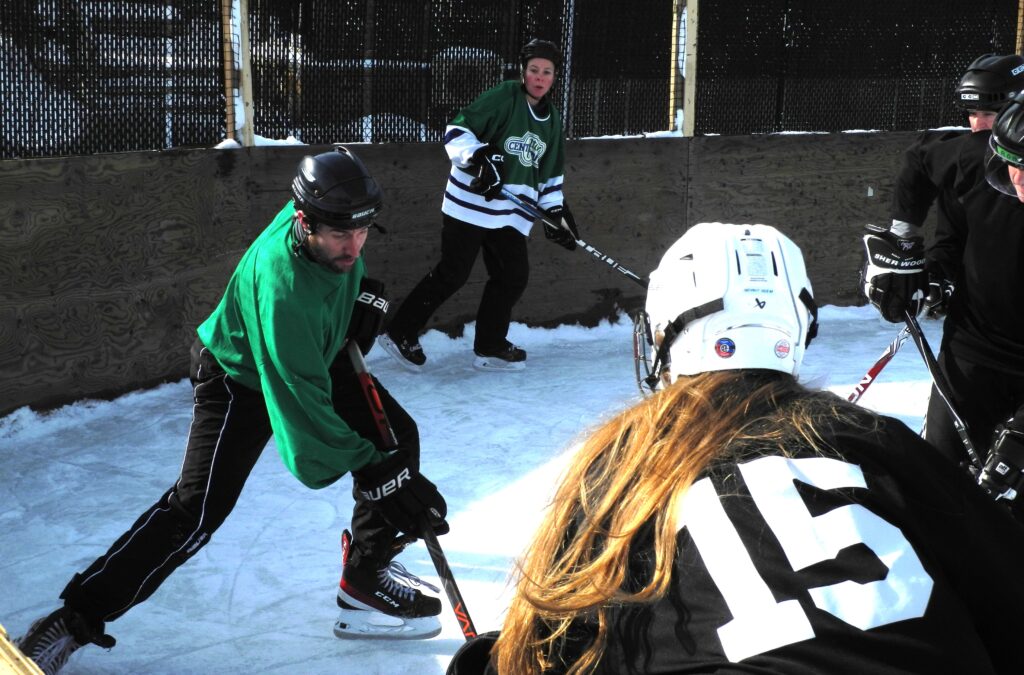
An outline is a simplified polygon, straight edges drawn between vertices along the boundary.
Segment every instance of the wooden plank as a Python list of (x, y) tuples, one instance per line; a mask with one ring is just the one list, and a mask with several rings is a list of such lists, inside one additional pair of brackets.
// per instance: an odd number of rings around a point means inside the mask
[[(290, 198), (290, 183), (301, 157), (326, 150), (327, 146), (268, 146), (237, 149), (131, 153), (0, 162), (0, 289), (0, 416), (24, 405), (48, 407), (84, 397), (103, 397), (186, 376), (188, 348), (196, 327), (219, 301), (226, 281), (245, 249)], [(584, 140), (567, 143), (565, 191), (584, 239), (644, 278), (657, 264), (664, 250), (695, 222), (766, 222), (781, 228), (803, 248), (819, 304), (862, 304), (857, 282), (862, 224), (887, 221), (891, 187), (903, 149), (913, 141), (914, 133)], [(369, 273), (385, 282), (392, 301), (399, 302), (439, 259), (442, 196), (449, 164), (440, 144), (352, 145), (384, 189), (385, 207), (380, 220), (389, 232), (372, 234), (365, 251)], [(549, 243), (537, 228), (530, 240), (531, 282), (514, 312), (513, 320), (543, 326), (580, 322), (587, 325), (643, 305), (643, 289), (605, 264)], [(486, 276), (479, 262), (468, 283), (438, 311), (427, 326), (458, 335), (475, 314)]]

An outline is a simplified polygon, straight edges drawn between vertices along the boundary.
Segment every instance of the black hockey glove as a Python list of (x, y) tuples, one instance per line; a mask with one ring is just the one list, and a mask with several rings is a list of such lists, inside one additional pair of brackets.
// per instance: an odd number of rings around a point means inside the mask
[(475, 167), (477, 172), (477, 177), (472, 180), (469, 187), (472, 191), (484, 196), (487, 201), (500, 196), (503, 183), (504, 156), (500, 150), (492, 145), (488, 144), (477, 149), (473, 154), (471, 160), (471, 165)]
[(406, 534), (418, 537), (421, 533), (420, 520), (425, 516), (437, 535), (443, 534), (450, 530), (445, 519), (447, 510), (446, 503), (434, 484), (422, 475), (412, 465), (406, 452), (392, 452), (383, 462), (366, 466), (352, 472), (356, 489), (383, 517), (391, 525)]
[(978, 484), (995, 499), (1013, 501), (1024, 487), (1024, 415), (1019, 411), (1017, 415), (998, 427), (995, 433), (995, 439), (982, 472), (978, 476)]
[(926, 316), (933, 318), (939, 318), (945, 316), (948, 310), (948, 303), (955, 289), (954, 283), (950, 280), (938, 265), (928, 264), (929, 289), (926, 301)]
[(355, 341), (364, 355), (368, 353), (372, 347), (377, 336), (381, 333), (389, 307), (389, 302), (384, 295), (384, 285), (381, 281), (365, 277), (361, 280), (360, 293), (356, 299), (346, 335), (347, 339)]
[(548, 239), (571, 251), (576, 249), (576, 241), (579, 237), (578, 230), (573, 216), (567, 205), (567, 203), (547, 210), (547, 214), (551, 216), (555, 221), (563, 223), (561, 228), (555, 228), (543, 221), (545, 234)]
[(472, 638), (462, 644), (453, 656), (446, 671), (446, 675), (487, 675), (487, 673), (496, 673), (496, 669), (488, 669), (492, 649), (500, 635), (500, 631), (489, 631)]
[(861, 271), (861, 283), (865, 296), (880, 312), (883, 318), (894, 323), (903, 321), (905, 310), (916, 316), (922, 310), (928, 291), (928, 276), (925, 270), (925, 261), (923, 241), (920, 237), (902, 238), (884, 229), (869, 224), (869, 233), (863, 236), (865, 252), (865, 261)]

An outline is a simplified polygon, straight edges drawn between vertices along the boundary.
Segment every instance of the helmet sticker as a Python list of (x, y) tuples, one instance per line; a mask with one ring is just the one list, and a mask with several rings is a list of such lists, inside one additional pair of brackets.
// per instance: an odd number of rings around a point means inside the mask
[(783, 339), (776, 342), (774, 349), (775, 355), (780, 359), (784, 359), (790, 355), (791, 351), (791, 346), (788, 340)]
[(715, 351), (718, 356), (722, 358), (728, 358), (732, 357), (736, 349), (735, 343), (729, 338), (719, 338), (715, 344)]

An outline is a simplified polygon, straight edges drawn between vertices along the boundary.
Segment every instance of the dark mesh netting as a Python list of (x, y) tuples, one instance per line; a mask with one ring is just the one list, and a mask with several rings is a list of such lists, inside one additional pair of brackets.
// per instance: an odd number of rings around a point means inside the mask
[(700, 0), (695, 134), (742, 134), (786, 131), (837, 131), (853, 129), (908, 130), (964, 123), (964, 113), (953, 105), (953, 90), (968, 64), (983, 53), (1013, 53), (1016, 43), (1018, 0), (979, 0), (972, 3), (930, 0), (863, 0), (851, 3), (823, 2), (816, 0), (767, 0), (755, 3), (738, 3), (733, 0)]
[(561, 0), (435, 0), (413, 4), (362, 0), (316, 1), (254, 0), (250, 4), (256, 133), (273, 137), (293, 135), (307, 144), (340, 141), (391, 142), (440, 141), (447, 123), (460, 108), (503, 79), (518, 76), (518, 53), (524, 43), (535, 37), (556, 41), (565, 51), (565, 65), (550, 95), (563, 115), (569, 136), (636, 133), (667, 128), (671, 3), (667, 0), (637, 0), (634, 11), (624, 13), (602, 3), (568, 3)]
[[(250, 0), (248, 11), (254, 133), (271, 139), (293, 136), (306, 143), (353, 142), (437, 142), (453, 115), (489, 87), (518, 74), (519, 48), (533, 36), (555, 41), (564, 48), (564, 66), (551, 93), (569, 138), (638, 134), (675, 128), (685, 89), (682, 71), (686, 22), (673, 23), (673, 0), (635, 0), (627, 5), (570, 0)], [(952, 90), (967, 64), (982, 53), (1014, 51), (1019, 1), (869, 0), (853, 3), (782, 0), (742, 3), (731, 0), (700, 0), (693, 122), (696, 135), (861, 129), (907, 130), (963, 123), (963, 113), (952, 104)], [(234, 68), (224, 69), (222, 2), (170, 0), (3, 0), (0, 4), (0, 159), (214, 145), (228, 135), (225, 90), (239, 86)]]
[(3, 158), (73, 155), (215, 144), (225, 137), (225, 119), (220, 16), (217, 2), (120, 1), (92, 2), (65, 0), (4, 0), (0, 5), (0, 136)]

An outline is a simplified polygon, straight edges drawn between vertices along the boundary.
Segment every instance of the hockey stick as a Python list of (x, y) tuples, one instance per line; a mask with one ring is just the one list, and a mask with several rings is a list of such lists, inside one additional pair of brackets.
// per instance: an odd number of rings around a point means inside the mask
[[(425, 514), (421, 520), (420, 526), (423, 539), (451, 606), (466, 640), (476, 637), (476, 630), (436, 535)], [(385, 412), (377, 389), (367, 368), (362, 354), (356, 342), (351, 340), (345, 345), (376, 424), (385, 444), (390, 447), (397, 447), (397, 439)]]
[(899, 350), (910, 334), (910, 329), (904, 326), (876, 362), (865, 374), (848, 397), (848, 401), (856, 403), (876, 378), (881, 371), (891, 360)]
[(914, 313), (907, 310), (904, 314), (904, 319), (909, 332), (922, 356), (931, 376), (935, 389), (943, 399), (952, 417), (954, 426), (966, 450), (971, 469), (975, 471), (981, 471), (983, 467), (969, 435), (966, 425), (954, 408), (951, 397), (951, 387), (940, 369)]
[[(553, 218), (542, 209), (530, 203), (503, 187), (501, 195), (510, 201), (533, 218), (540, 219), (545, 223), (545, 227), (549, 227), (556, 230), (567, 229), (561, 223)], [(620, 272), (644, 288), (648, 288), (648, 282), (616, 261), (581, 239), (575, 238), (576, 245), (599, 260), (606, 263), (614, 269)]]

